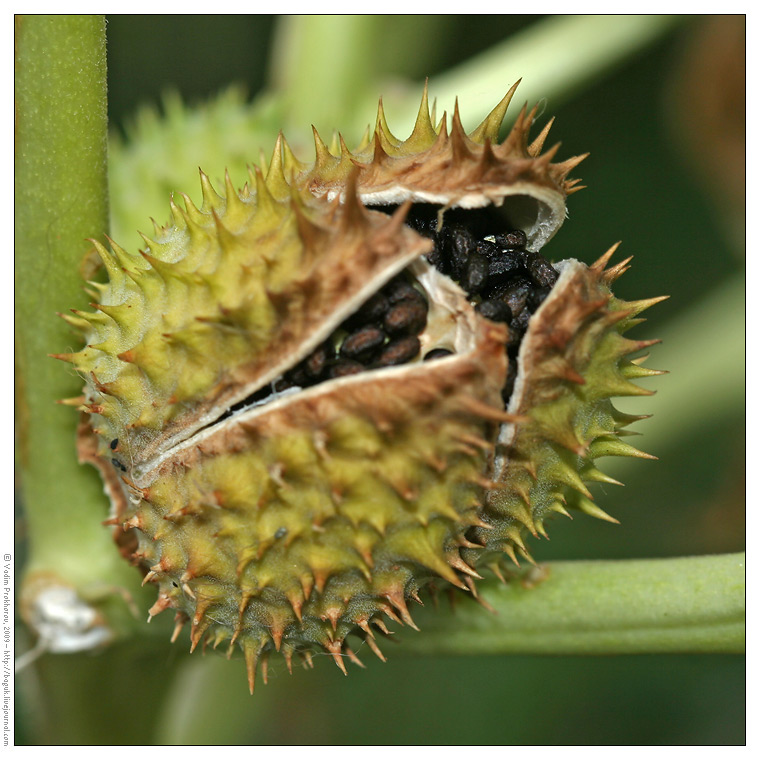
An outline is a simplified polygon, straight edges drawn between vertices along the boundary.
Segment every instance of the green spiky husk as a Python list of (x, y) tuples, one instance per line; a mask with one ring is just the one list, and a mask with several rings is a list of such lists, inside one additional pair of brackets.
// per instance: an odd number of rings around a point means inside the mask
[(302, 359), (365, 300), (398, 272), (418, 261), (431, 244), (403, 225), (404, 207), (391, 217), (364, 209), (361, 200), (392, 203), (427, 200), (447, 206), (477, 207), (491, 203), (529, 210), (528, 236), (537, 247), (552, 236), (564, 218), (564, 198), (578, 186), (566, 176), (581, 158), (551, 164), (556, 148), (540, 155), (547, 128), (529, 145), (527, 137), (534, 116), (524, 109), (503, 144), (496, 137), (513, 89), (475, 131), (465, 136), (456, 110), (449, 135), (445, 120), (433, 127), (425, 93), (413, 134), (404, 142), (392, 136), (380, 108), (375, 135), (352, 154), (341, 141), (329, 149), (315, 133), (316, 162), (302, 165), (281, 137), (265, 173), (257, 170), (240, 193), (227, 176), (222, 197), (201, 174), (204, 203), (199, 210), (185, 197), (186, 210), (172, 203), (172, 224), (157, 230), (140, 256), (95, 244), (110, 280), (95, 285), (96, 311), (68, 318), (85, 335), (86, 347), (62, 358), (75, 364), (86, 380), (81, 458), (100, 468), (113, 504), (112, 524), (122, 548), (160, 590), (151, 615), (173, 607), (179, 629), (189, 620), (193, 649), (202, 641), (244, 651), (252, 689), (257, 664), (275, 649), (310, 660), (312, 650), (355, 658), (345, 637), (356, 634), (378, 652), (373, 636), (386, 630), (383, 616), (413, 625), (406, 605), (428, 584), (452, 585), (475, 593), (476, 566), (528, 554), (524, 535), (544, 533), (545, 518), (572, 508), (610, 520), (592, 500), (586, 482), (612, 482), (593, 466), (600, 455), (642, 455), (617, 437), (632, 419), (613, 410), (611, 396), (644, 393), (630, 380), (655, 373), (629, 358), (647, 344), (621, 337), (639, 312), (657, 300), (629, 303), (613, 298), (609, 286), (625, 265), (606, 269), (612, 250), (591, 267), (563, 261), (561, 279), (531, 321), (521, 348), (516, 390), (506, 411), (499, 390), (505, 385), (507, 330), (477, 315), (458, 287), (441, 275), (427, 273), (429, 293), (460, 333), (457, 355), (444, 361), (396, 367), (330, 382), (228, 416), (228, 411)]
[(546, 536), (544, 521), (553, 514), (568, 515), (572, 509), (600, 519), (617, 522), (594, 503), (589, 483), (618, 484), (596, 467), (595, 460), (609, 455), (653, 458), (619, 439), (628, 425), (642, 417), (623, 414), (614, 408), (611, 398), (652, 394), (634, 383), (633, 379), (663, 374), (641, 365), (641, 351), (659, 341), (637, 341), (626, 339), (622, 334), (641, 321), (636, 315), (663, 299), (628, 302), (613, 297), (609, 285), (627, 269), (627, 261), (605, 270), (617, 246), (613, 247), (590, 268), (574, 260), (559, 263), (561, 274), (549, 300), (533, 316), (528, 334), (521, 345), (519, 378), (508, 409), (518, 420), (502, 429), (497, 445), (500, 454), (494, 479), (499, 485), (489, 493), (484, 513), (490, 528), (473, 530), (475, 540), (486, 549), (476, 556), (472, 551), (463, 553), (469, 561), (490, 563), (496, 553), (506, 552), (515, 563), (518, 555), (533, 561), (525, 546), (525, 533)]

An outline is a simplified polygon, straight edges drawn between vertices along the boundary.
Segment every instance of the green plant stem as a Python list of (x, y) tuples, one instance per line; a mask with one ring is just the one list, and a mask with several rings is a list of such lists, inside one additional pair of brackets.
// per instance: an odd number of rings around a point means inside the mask
[[(367, 48), (373, 46), (376, 23), (372, 16), (355, 16), (305, 15), (284, 17), (279, 23), (277, 38), (273, 46), (272, 65), (272, 83), (274, 90), (282, 94), (286, 104), (285, 116), (288, 121), (296, 120), (300, 114), (309, 113), (307, 124), (313, 123), (322, 130), (324, 120), (346, 111), (347, 103), (372, 74), (371, 56), (365, 55)], [(322, 67), (322, 76), (315, 72), (317, 67)]]
[[(279, 21), (273, 47), (270, 79), (273, 91), (282, 106), (283, 127), (291, 136), (291, 128), (305, 135), (309, 124), (315, 125), (327, 141), (334, 128), (357, 124), (357, 115), (366, 120), (377, 100), (362, 114), (357, 113), (357, 99), (376, 92), (382, 80), (387, 79), (388, 71), (403, 75), (419, 67), (419, 63), (429, 58), (430, 47), (438, 45), (451, 24), (449, 16), (322, 15), (283, 16)], [(365, 125), (362, 121), (358, 128), (363, 129)]]
[[(487, 114), (512, 83), (525, 76), (515, 100), (532, 104), (547, 98), (553, 110), (561, 99), (566, 99), (592, 80), (614, 71), (614, 67), (645, 48), (673, 28), (679, 18), (661, 15), (610, 16), (554, 16), (535, 23), (501, 43), (430, 81), (431, 96), (438, 99), (438, 114), (451, 109), (457, 96), (470, 114)], [(274, 57), (274, 88), (286, 97), (288, 123), (302, 132), (305, 124), (313, 123), (328, 136), (335, 125), (341, 125), (349, 143), (358, 139), (377, 103), (376, 87), (381, 87), (391, 130), (402, 137), (413, 125), (419, 105), (420, 86), (402, 87), (381, 81), (383, 69), (378, 67), (390, 32), (376, 16), (303, 16), (287, 18), (282, 27)], [(324, 65), (324, 77), (314, 76), (314, 65)], [(466, 128), (477, 126), (465, 123)]]
[[(18, 455), (29, 555), (23, 601), (29, 606), (42, 586), (60, 584), (75, 588), (81, 597), (109, 597), (114, 587), (132, 587), (137, 577), (114, 549), (109, 531), (100, 524), (107, 517), (102, 488), (94, 470), (77, 465), (74, 447), (76, 412), (55, 402), (81, 393), (82, 382), (68, 365), (48, 357), (49, 353), (77, 350), (80, 340), (55, 313), (87, 305), (78, 266), (89, 246), (84, 238), (107, 231), (108, 210), (106, 169), (107, 131), (105, 22), (102, 16), (21, 16), (16, 19), (16, 120), (15, 189), (17, 417)], [(126, 614), (124, 602), (117, 602), (117, 608)]]
[(457, 597), (454, 615), (413, 613), (422, 634), (404, 634), (404, 654), (624, 654), (647, 653), (743, 653), (745, 580), (744, 553), (685, 558), (605, 562), (556, 562), (528, 573), (522, 581), (504, 585), (493, 582), (481, 584), (481, 598), (495, 609), (495, 615), (464, 595)]
[[(611, 74), (617, 65), (639, 52), (672, 29), (678, 21), (678, 17), (662, 15), (573, 15), (550, 17), (534, 24), (500, 44), (450, 71), (431, 80), (430, 88), (444, 108), (449, 108), (457, 96), (467, 103), (467, 111), (472, 114), (486, 113), (494, 106), (493, 95), (505, 92), (509, 85), (524, 77), (514, 102), (533, 104), (545, 98), (553, 110), (559, 101), (569, 99), (580, 89), (596, 79)], [(411, 101), (400, 118), (412, 124), (419, 104)]]
[(119, 642), (103, 651), (44, 656), (35, 665), (34, 672), (23, 672), (17, 679), (26, 703), (35, 705), (35, 724), (28, 728), (35, 744), (52, 745), (148, 745), (152, 743), (157, 715), (173, 682), (177, 667), (184, 659), (184, 652), (166, 650), (167, 641), (133, 640)]
[(157, 745), (225, 745), (245, 743), (248, 739), (264, 733), (267, 721), (272, 719), (271, 703), (263, 683), (257, 684), (255, 696), (250, 697), (239, 659), (229, 661), (217, 652), (203, 658), (192, 656), (184, 659), (167, 693), (162, 711), (155, 723), (155, 733), (151, 741)]
[[(453, 614), (445, 601), (437, 612), (426, 599), (426, 609), (415, 608), (410, 611), (422, 632), (397, 627), (393, 638), (403, 638), (403, 647), (383, 647), (388, 656), (453, 654), (460, 655), (537, 654), (569, 655), (654, 653), (732, 653), (744, 650), (744, 554), (722, 556), (617, 562), (560, 562), (545, 566), (550, 570), (544, 581), (526, 589), (517, 577), (506, 586), (493, 582), (480, 582), (481, 596), (497, 610), (495, 615), (464, 594), (457, 594)], [(240, 660), (229, 662), (219, 656), (185, 658), (158, 720), (153, 741), (157, 744), (238, 744), (260, 734), (274, 717), (273, 684), (263, 689), (260, 684), (253, 699), (248, 698)], [(279, 685), (291, 694), (298, 684)], [(539, 573), (528, 571), (522, 582)]]

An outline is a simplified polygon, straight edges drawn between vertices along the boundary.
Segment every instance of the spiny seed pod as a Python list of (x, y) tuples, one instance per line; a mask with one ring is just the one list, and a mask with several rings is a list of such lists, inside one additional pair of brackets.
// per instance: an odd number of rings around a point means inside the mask
[(313, 651), (328, 651), (344, 671), (344, 656), (359, 663), (346, 638), (357, 637), (382, 658), (374, 637), (387, 633), (385, 618), (414, 626), (407, 605), (427, 587), (453, 586), (475, 594), (479, 566), (490, 565), (498, 575), (500, 557), (527, 557), (525, 534), (543, 534), (545, 517), (571, 509), (611, 520), (593, 501), (587, 482), (614, 482), (594, 467), (595, 458), (608, 455), (646, 456), (617, 438), (634, 418), (614, 410), (610, 397), (646, 393), (630, 381), (656, 372), (629, 358), (651, 343), (622, 338), (639, 313), (659, 299), (627, 303), (614, 297), (609, 288), (628, 263), (606, 268), (614, 248), (590, 267), (571, 259), (553, 266), (537, 252), (565, 219), (565, 197), (579, 188), (567, 175), (583, 157), (552, 164), (556, 147), (541, 155), (549, 124), (531, 144), (527, 136), (536, 112), (523, 110), (503, 143), (497, 137), (514, 87), (481, 125), (467, 136), (455, 109), (449, 132), (446, 115), (434, 127), (425, 91), (414, 131), (405, 142), (392, 137), (380, 105), (374, 137), (352, 154), (341, 139), (329, 150), (315, 131), (316, 162), (301, 164), (281, 136), (266, 171), (257, 169), (240, 193), (227, 176), (222, 197), (202, 173), (203, 207), (171, 205), (172, 218), (139, 255), (94, 243), (109, 275), (107, 284), (95, 284), (95, 311), (67, 318), (84, 333), (85, 348), (62, 358), (73, 363), (86, 381), (79, 457), (101, 469), (113, 507), (111, 521), (121, 548), (159, 589), (150, 616), (173, 607), (179, 631), (189, 620), (193, 650), (201, 641), (244, 652), (251, 691), (257, 667), (274, 649), (310, 664)]

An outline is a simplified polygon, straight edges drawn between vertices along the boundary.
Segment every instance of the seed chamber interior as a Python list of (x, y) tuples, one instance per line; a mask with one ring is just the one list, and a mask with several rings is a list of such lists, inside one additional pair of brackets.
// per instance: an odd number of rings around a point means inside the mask
[[(518, 224), (533, 230), (542, 205), (534, 198), (514, 194), (506, 199), (503, 208), (449, 209), (426, 202), (412, 205), (405, 223), (433, 242), (433, 250), (387, 281), (309, 354), (268, 384), (230, 408), (218, 421), (225, 420), (238, 412), (258, 407), (314, 386), (367, 372), (427, 361), (439, 361), (472, 348), (472, 326), (465, 313), (470, 305), (480, 316), (509, 326), (509, 339), (506, 347), (510, 367), (502, 396), (507, 404), (517, 375), (517, 355), (529, 321), (557, 281), (557, 272), (540, 254), (529, 250), (529, 236)], [(390, 214), (397, 210), (397, 205), (369, 207)]]

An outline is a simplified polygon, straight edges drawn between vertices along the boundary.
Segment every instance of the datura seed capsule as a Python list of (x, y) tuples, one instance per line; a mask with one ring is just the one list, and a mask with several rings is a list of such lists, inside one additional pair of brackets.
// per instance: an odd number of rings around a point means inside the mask
[(549, 125), (529, 143), (535, 112), (523, 108), (504, 141), (497, 139), (514, 87), (474, 131), (466, 135), (457, 110), (433, 125), (425, 90), (414, 130), (403, 142), (390, 134), (381, 104), (372, 140), (355, 151), (328, 148), (315, 131), (315, 163), (301, 163), (280, 135), (268, 166), (252, 170), (249, 184), (238, 193), (227, 175), (222, 195), (201, 172), (203, 206), (171, 204), (172, 218), (138, 254), (94, 242), (109, 279), (97, 287), (93, 312), (76, 314), (86, 345), (67, 356), (86, 381), (79, 457), (99, 467), (112, 502), (111, 521), (120, 547), (159, 592), (150, 616), (173, 608), (179, 630), (189, 622), (191, 643), (243, 650), (252, 691), (257, 664), (275, 650), (310, 665), (313, 652), (328, 652), (344, 671), (353, 636), (383, 658), (375, 639), (387, 633), (386, 619), (414, 627), (407, 603), (428, 587), (452, 586), (474, 594), (481, 569), (504, 557), (530, 559), (525, 536), (544, 534), (547, 517), (573, 509), (611, 520), (594, 502), (588, 482), (614, 482), (595, 467), (598, 456), (647, 456), (619, 439), (620, 430), (637, 418), (615, 411), (610, 397), (648, 394), (632, 381), (655, 373), (634, 357), (651, 342), (622, 337), (655, 300), (619, 301), (609, 289), (628, 261), (609, 266), (614, 247), (591, 266), (570, 259), (553, 265), (539, 252), (564, 221), (566, 197), (580, 188), (568, 175), (584, 156), (553, 162), (558, 147), (542, 152)]

